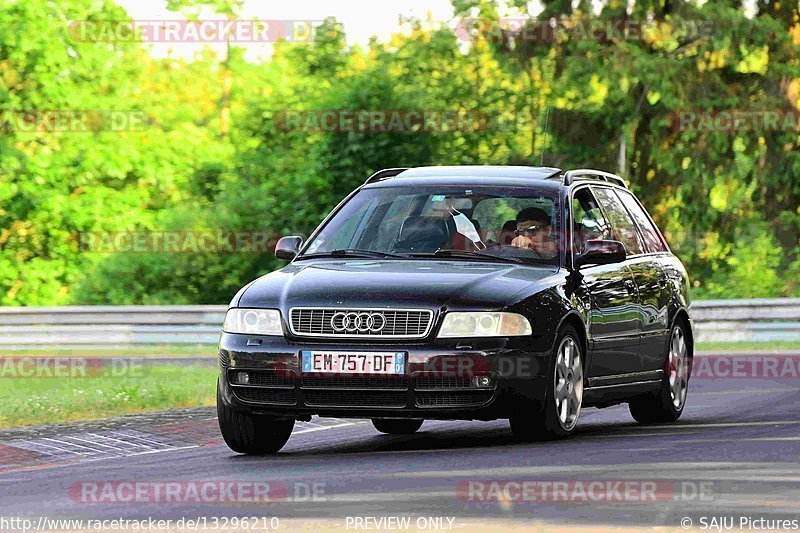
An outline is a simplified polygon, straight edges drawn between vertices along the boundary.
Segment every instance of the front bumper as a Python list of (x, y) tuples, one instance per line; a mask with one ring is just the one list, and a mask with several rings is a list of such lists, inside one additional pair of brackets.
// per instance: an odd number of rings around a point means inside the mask
[[(313, 415), (327, 416), (377, 418), (474, 419), (487, 420), (510, 417), (518, 411), (531, 409), (531, 401), (540, 404), (543, 397), (551, 347), (545, 339), (519, 338), (440, 340), (423, 343), (326, 342), (289, 340), (285, 338), (223, 333), (219, 345), (219, 370), (220, 400), (241, 411), (306, 420)], [(399, 376), (308, 374), (301, 372), (300, 350), (341, 351), (402, 351), (407, 353), (405, 374)], [(249, 385), (236, 384), (235, 375), (243, 371), (248, 373)], [(490, 386), (479, 387), (472, 379), (477, 376), (489, 376)]]

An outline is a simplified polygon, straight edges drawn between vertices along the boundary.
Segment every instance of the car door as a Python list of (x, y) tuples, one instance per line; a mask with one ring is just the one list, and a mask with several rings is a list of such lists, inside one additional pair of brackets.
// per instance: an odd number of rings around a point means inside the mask
[[(581, 268), (581, 289), (587, 291), (590, 303), (587, 319), (587, 325), (592, 353), (587, 370), (587, 380), (589, 387), (616, 383), (637, 364), (640, 329), (637, 290), (632, 271), (626, 263), (617, 264), (588, 266)], [(586, 241), (592, 239), (615, 239), (614, 231), (589, 187), (581, 187), (574, 192), (572, 205), (573, 221), (573, 248), (577, 255), (581, 252)]]
[(664, 266), (664, 260), (669, 254), (669, 249), (652, 220), (638, 200), (629, 192), (617, 189), (615, 192), (635, 222), (647, 253), (637, 259), (643, 266), (641, 281), (637, 280), (640, 285), (640, 296), (643, 306), (644, 318), (640, 348), (640, 354), (645, 370), (657, 370), (663, 368), (670, 324), (668, 314), (670, 299), (669, 279)]
[(652, 379), (657, 377), (649, 374), (663, 366), (666, 328), (667, 304), (665, 274), (657, 257), (650, 252), (643, 234), (635, 218), (625, 204), (638, 204), (629, 193), (615, 188), (594, 186), (593, 189), (604, 212), (608, 217), (617, 237), (625, 245), (628, 256), (627, 263), (637, 287), (637, 311), (639, 324), (640, 338), (638, 345), (638, 357), (627, 371), (635, 374), (630, 376), (629, 381)]

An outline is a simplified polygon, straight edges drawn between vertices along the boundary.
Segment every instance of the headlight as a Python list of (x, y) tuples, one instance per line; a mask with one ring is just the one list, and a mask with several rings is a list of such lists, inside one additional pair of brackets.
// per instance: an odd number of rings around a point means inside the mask
[(515, 313), (499, 312), (454, 312), (446, 314), (438, 337), (485, 337), (524, 336), (533, 334), (530, 323), (524, 316)]
[(254, 309), (234, 308), (228, 310), (223, 326), (223, 331), (229, 333), (237, 333), (267, 335), (283, 335), (280, 312), (278, 310), (264, 309)]

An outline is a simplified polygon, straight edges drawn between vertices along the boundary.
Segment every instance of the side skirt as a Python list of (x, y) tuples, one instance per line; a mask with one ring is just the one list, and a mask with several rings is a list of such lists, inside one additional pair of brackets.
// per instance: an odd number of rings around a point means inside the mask
[(654, 393), (658, 391), (661, 385), (661, 379), (633, 382), (622, 384), (589, 387), (584, 390), (583, 405), (587, 407), (596, 407), (600, 408), (607, 407), (625, 402), (631, 399), (644, 394)]

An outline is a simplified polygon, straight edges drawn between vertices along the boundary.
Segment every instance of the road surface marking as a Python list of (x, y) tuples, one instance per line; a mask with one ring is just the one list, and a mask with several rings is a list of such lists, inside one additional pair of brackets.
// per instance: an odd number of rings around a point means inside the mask
[(351, 426), (358, 425), (358, 423), (347, 422), (349, 423), (344, 423), (331, 426), (325, 426), (317, 427), (313, 428), (303, 429), (299, 431), (294, 431), (291, 435), (297, 435), (311, 432), (315, 432), (325, 430), (338, 428)]

